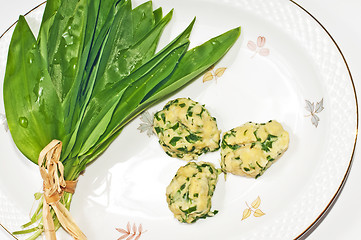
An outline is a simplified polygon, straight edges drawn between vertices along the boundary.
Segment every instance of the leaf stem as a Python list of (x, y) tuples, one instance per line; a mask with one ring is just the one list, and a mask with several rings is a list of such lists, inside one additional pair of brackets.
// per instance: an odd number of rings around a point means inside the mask
[(38, 229), (32, 236), (26, 239), (27, 240), (34, 240), (40, 236), (42, 234), (43, 230), (44, 229)]

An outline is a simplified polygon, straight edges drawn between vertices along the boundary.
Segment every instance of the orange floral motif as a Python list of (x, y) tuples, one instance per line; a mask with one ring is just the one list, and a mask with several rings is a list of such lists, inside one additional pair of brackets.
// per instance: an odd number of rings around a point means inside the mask
[(253, 213), (253, 216), (256, 217), (260, 217), (266, 214), (261, 210), (260, 211), (259, 207), (261, 203), (261, 200), (259, 196), (258, 195), (257, 199), (252, 202), (251, 206), (248, 205), (246, 201), (247, 208), (243, 211), (243, 215), (241, 220), (243, 220), (247, 218)]
[(203, 82), (211, 81), (211, 80), (215, 79), (217, 82), (217, 79), (221, 77), (224, 73), (227, 68), (226, 67), (222, 67), (218, 68), (215, 70), (214, 71), (214, 66), (213, 66), (209, 69), (208, 73), (207, 71), (203, 77)]
[(117, 239), (119, 240), (123, 240), (121, 239), (130, 240), (139, 240), (143, 233), (147, 231), (148, 230), (143, 230), (142, 224), (139, 224), (138, 228), (137, 226), (134, 222), (133, 226), (128, 222), (126, 229), (121, 228), (117, 228), (115, 229), (123, 235)]
[(257, 53), (261, 55), (262, 56), (268, 56), (270, 54), (270, 50), (269, 49), (264, 47), (266, 43), (266, 38), (262, 36), (259, 36), (257, 39), (257, 43), (253, 42), (254, 41), (249, 41), (247, 45), (247, 46), (250, 50), (255, 52), (252, 56), (251, 58), (253, 58)]

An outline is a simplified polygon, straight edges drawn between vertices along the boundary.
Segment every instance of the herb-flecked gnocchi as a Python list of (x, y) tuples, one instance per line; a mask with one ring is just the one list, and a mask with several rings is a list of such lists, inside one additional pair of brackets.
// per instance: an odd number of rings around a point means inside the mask
[(215, 215), (218, 211), (210, 211), (211, 207), (211, 199), (215, 190), (219, 172), (212, 163), (202, 162), (197, 163), (195, 162), (190, 162), (179, 168), (175, 176), (167, 187), (166, 192), (167, 201), (169, 208), (173, 213), (176, 219), (177, 219), (181, 222), (188, 223), (192, 223), (201, 218), (210, 217)]
[(224, 133), (223, 136), (221, 146), (221, 166), (223, 171), (238, 175), (258, 178), (260, 176), (287, 150), (289, 142), (289, 136), (288, 132), (284, 130), (281, 124), (276, 121), (272, 120), (268, 122), (259, 124), (250, 122)]
[(169, 156), (179, 158), (185, 160), (191, 160), (196, 159), (203, 153), (215, 151), (219, 149), (220, 139), (220, 131), (217, 127), (216, 119), (212, 117), (206, 108), (200, 104), (188, 98), (178, 98), (167, 103), (161, 111), (154, 114), (154, 124), (153, 129), (159, 139), (159, 142), (164, 150)]

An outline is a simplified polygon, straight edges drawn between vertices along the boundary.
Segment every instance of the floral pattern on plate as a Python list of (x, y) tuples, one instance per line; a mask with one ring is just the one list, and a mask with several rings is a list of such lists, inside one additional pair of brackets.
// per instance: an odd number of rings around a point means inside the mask
[(3, 125), (4, 128), (6, 132), (7, 132), (9, 128), (7, 123), (5, 114), (0, 113), (0, 124)]
[(138, 128), (137, 128), (141, 133), (146, 132), (146, 133), (150, 138), (153, 134), (154, 136), (153, 127), (153, 113), (152, 115), (147, 111), (145, 111), (145, 112), (141, 114), (140, 119), (142, 123), (141, 122)]
[(119, 237), (118, 240), (124, 239), (129, 240), (139, 240), (142, 235), (142, 234), (146, 232), (148, 230), (144, 230), (142, 224), (141, 225), (140, 223), (138, 227), (134, 222), (133, 226), (131, 226), (130, 222), (128, 222), (126, 228), (117, 228), (115, 229), (123, 235)]
[(247, 45), (248, 49), (249, 49), (255, 53), (251, 56), (251, 58), (256, 57), (254, 56), (258, 54), (262, 56), (267, 56), (270, 54), (270, 50), (269, 49), (265, 47), (266, 42), (266, 38), (263, 36), (258, 36), (257, 41), (257, 43), (254, 42), (250, 40)]
[(317, 128), (319, 123), (320, 119), (317, 114), (323, 111), (324, 110), (323, 103), (323, 98), (319, 101), (321, 102), (316, 102), (316, 105), (313, 101), (312, 104), (309, 100), (305, 100), (306, 104), (305, 109), (310, 113), (305, 117), (311, 117), (311, 121), (313, 125)]
[(259, 209), (261, 202), (261, 200), (259, 196), (258, 195), (257, 199), (252, 202), (251, 206), (250, 207), (246, 201), (247, 208), (243, 211), (243, 215), (241, 221), (247, 218), (253, 213), (253, 216), (256, 217), (260, 217), (266, 214), (260, 209)]
[(216, 69), (215, 69), (213, 65), (209, 70), (209, 71), (206, 72), (203, 77), (203, 82), (205, 82), (210, 81), (214, 79), (217, 83), (217, 79), (221, 77), (224, 73), (227, 68), (225, 67), (220, 67)]

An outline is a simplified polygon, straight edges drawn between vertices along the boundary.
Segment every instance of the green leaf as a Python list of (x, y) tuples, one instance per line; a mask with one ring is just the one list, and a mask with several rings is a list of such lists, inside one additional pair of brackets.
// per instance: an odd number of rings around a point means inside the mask
[[(194, 79), (222, 58), (228, 51), (239, 37), (241, 30), (240, 26), (216, 37), (193, 49), (189, 50), (181, 60), (171, 77), (160, 83), (143, 99), (141, 104), (127, 117), (123, 124), (125, 124), (135, 117), (146, 108), (178, 90), (189, 82)], [(193, 26), (194, 20), (188, 28), (189, 32), (192, 26)]]
[[(164, 55), (168, 53), (174, 48), (183, 44), (184, 44), (186, 40), (187, 42), (195, 22), (195, 18), (193, 20), (182, 33), (178, 35), (175, 39), (166, 46), (156, 55), (154, 59)], [(127, 117), (121, 124), (119, 122), (117, 128), (121, 128), (138, 114), (147, 106), (150, 104), (141, 104), (140, 106), (136, 106), (138, 107), (129, 115)], [(108, 129), (108, 132), (113, 131), (113, 130)], [(150, 62), (154, 61), (153, 58)], [(154, 91), (154, 88), (151, 90)]]
[[(111, 74), (120, 70), (117, 69), (119, 57), (122, 57), (122, 51), (128, 49), (132, 44), (133, 35), (132, 26), (131, 5), (130, 1), (123, 1), (119, 7), (115, 17), (113, 23), (110, 27), (108, 35), (104, 44), (105, 44), (100, 57), (100, 61), (99, 68), (97, 74), (97, 79), (96, 83), (94, 87), (94, 92), (97, 93), (103, 89), (107, 85), (108, 81), (112, 82), (116, 80), (121, 75), (120, 73), (113, 75)], [(109, 75), (112, 77), (117, 77), (113, 78), (107, 77)]]
[(31, 31), (24, 17), (20, 16), (18, 23), (14, 31), (9, 48), (8, 58), (4, 82), (4, 100), (5, 110), (10, 131), (14, 141), (19, 150), (28, 158), (35, 163), (37, 163), (39, 153), (52, 139), (60, 139), (65, 135), (62, 123), (63, 116), (61, 110), (59, 111), (60, 102), (45, 65), (38, 48), (36, 40)]
[(95, 28), (94, 40), (92, 44), (88, 62), (85, 71), (89, 73), (94, 66), (96, 59), (99, 55), (101, 50), (104, 46), (104, 41), (105, 42), (117, 12), (117, 7), (119, 0), (114, 1), (100, 1), (100, 8), (98, 14), (98, 20)]
[[(121, 5), (115, 18), (116, 24), (111, 26), (110, 32), (108, 38), (107, 45), (103, 50), (103, 54), (96, 66), (92, 70), (89, 80), (85, 79), (82, 82), (87, 84), (87, 88), (83, 87), (85, 89), (89, 89), (85, 102), (87, 107), (82, 110), (79, 115), (81, 116), (81, 122), (78, 122), (77, 126), (71, 140), (72, 144), (74, 141), (74, 146), (70, 145), (66, 150), (66, 156), (72, 152), (71, 156), (74, 157), (79, 154), (81, 148), (85, 141), (91, 142), (98, 138), (104, 131), (110, 119), (116, 103), (122, 94), (122, 89), (116, 94), (109, 88), (102, 87), (101, 83), (103, 78), (99, 78), (100, 72), (99, 68), (105, 68), (110, 60), (108, 58), (120, 49), (123, 49), (129, 47), (129, 43), (132, 38), (132, 33), (128, 28), (129, 23), (131, 20), (131, 16), (130, 12), (131, 8), (130, 1), (126, 1)], [(114, 39), (109, 39), (111, 36), (120, 39), (117, 41)], [(106, 97), (103, 96), (104, 91), (107, 92)], [(116, 60), (111, 57), (111, 62)], [(92, 96), (98, 96), (99, 98)]]
[[(167, 56), (163, 61), (154, 68), (145, 76), (133, 83), (125, 92), (120, 103), (118, 104), (117, 109), (113, 116), (114, 120), (120, 120), (117, 122), (121, 123), (138, 105), (147, 93), (153, 89), (159, 82), (165, 79), (170, 76), (188, 47), (189, 42), (186, 43), (177, 48), (169, 54)], [(114, 127), (119, 124), (110, 125), (112, 127)], [(112, 122), (115, 123), (116, 121)]]
[[(64, 124), (69, 134), (63, 140), (63, 149), (62, 160), (66, 159), (70, 153), (75, 143), (82, 117), (91, 95), (94, 84), (95, 78), (94, 74), (92, 74), (93, 65), (97, 66), (95, 58), (91, 59), (92, 56), (94, 56), (93, 51), (99, 52), (100, 45), (96, 45), (98, 48), (91, 49), (95, 41), (95, 31), (97, 22), (92, 19), (97, 19), (99, 4), (100, 4), (99, 0), (92, 1), (90, 5), (86, 0), (80, 0), (78, 5), (80, 9), (83, 9), (83, 14), (74, 15), (74, 17), (70, 18), (72, 23), (78, 23), (79, 45), (76, 67), (74, 69), (74, 74), (71, 78), (67, 78), (71, 81), (71, 86), (64, 100), (64, 111), (65, 115)], [(63, 52), (60, 47), (59, 54), (66, 56), (67, 52)], [(74, 30), (67, 28), (68, 33), (69, 32)], [(65, 44), (64, 49), (70, 49)], [(67, 64), (59, 63), (63, 66)], [(87, 64), (91, 65), (89, 68)]]
[(64, 0), (59, 8), (59, 10), (55, 16), (53, 24), (50, 29), (48, 44), (48, 52), (49, 72), (52, 78), (52, 80), (57, 90), (59, 97), (63, 102), (73, 84), (79, 65), (78, 66), (79, 59), (82, 54), (82, 49), (84, 41), (84, 36), (86, 23), (86, 19), (84, 16), (86, 13), (86, 6), (87, 0)]
[[(138, 68), (143, 64), (149, 60), (154, 53), (154, 50), (158, 42), (160, 35), (167, 23), (171, 20), (172, 12), (170, 12), (164, 19), (139, 41), (134, 45), (132, 33), (128, 30), (125, 36), (117, 34), (116, 38), (121, 40), (118, 45), (117, 41), (112, 40), (110, 35), (107, 44), (112, 49), (106, 49), (102, 56), (100, 69), (98, 74), (99, 78), (96, 83), (94, 91), (97, 93), (101, 90), (114, 83), (120, 81)], [(121, 23), (124, 24), (118, 28), (127, 29), (132, 25), (130, 22), (130, 17)], [(106, 53), (110, 51), (110, 54)], [(124, 16), (123, 12), (122, 16)]]
[(159, 8), (153, 11), (154, 19), (156, 25), (163, 17), (163, 14), (162, 9), (160, 6)]
[(49, 0), (46, 2), (46, 6), (43, 15), (41, 24), (39, 30), (38, 37), (38, 41), (39, 45), (43, 45), (44, 46), (42, 54), (45, 60), (46, 59), (47, 61), (47, 44), (49, 36), (50, 27), (51, 27), (54, 21), (55, 16), (61, 4), (61, 0)]
[[(55, 16), (53, 25), (50, 29), (48, 45), (48, 67), (50, 75), (56, 90), (64, 108), (64, 117), (63, 124), (69, 134), (73, 131), (80, 117), (84, 103), (79, 97), (79, 92), (81, 92), (81, 82), (85, 65), (90, 47), (89, 40), (91, 43), (92, 39), (85, 39), (85, 35), (90, 33), (86, 31), (88, 20), (88, 6), (91, 8), (87, 0), (64, 0)], [(62, 139), (66, 149), (68, 139)]]
[(153, 2), (149, 1), (140, 5), (134, 9), (133, 8), (132, 12), (133, 30), (133, 42), (137, 42), (141, 39), (154, 27), (155, 23), (154, 15), (153, 14), (152, 3)]
[(49, 0), (46, 2), (46, 6), (43, 14), (42, 19), (40, 26), (40, 32), (41, 30), (43, 25), (50, 19), (54, 17), (58, 10), (61, 4), (61, 0)]
[(96, 148), (96, 150), (91, 153), (91, 154), (87, 156), (86, 161), (83, 162), (84, 169), (80, 169), (79, 173), (83, 170), (85, 169), (86, 165), (92, 162), (93, 161), (106, 150), (113, 141), (119, 136), (122, 131), (122, 129), (119, 129), (119, 130), (108, 138), (107, 137), (106, 141), (102, 142), (102, 144)]
[[(162, 60), (170, 53), (176, 48), (188, 42), (188, 38), (194, 23), (192, 20), (192, 23), (176, 38), (169, 44), (164, 48), (149, 61), (128, 77), (124, 79), (117, 86), (118, 92), (129, 84), (135, 81), (155, 67), (158, 63), (158, 66)], [(125, 123), (120, 124), (118, 120), (112, 118), (110, 123), (108, 124), (114, 127), (108, 127), (105, 133), (101, 137), (90, 152), (97, 148), (98, 145), (108, 137), (110, 136), (115, 129), (114, 128), (120, 129)], [(104, 103), (108, 101), (103, 97), (107, 94), (101, 93), (96, 97), (100, 101)], [(104, 106), (109, 107), (109, 101), (108, 104), (99, 104), (105, 111)], [(118, 108), (115, 114), (118, 115), (123, 115)], [(170, 12), (165, 19), (167, 21), (172, 16)], [(114, 85), (107, 85), (110, 86), (114, 87)]]
[[(155, 60), (156, 64), (148, 64), (144, 66), (122, 82), (116, 82), (111, 88), (112, 92), (124, 93), (118, 95), (121, 97), (118, 99), (119, 103), (116, 100), (118, 96), (113, 98), (117, 103), (116, 108), (111, 118), (106, 118), (111, 120), (107, 128), (112, 129), (116, 128), (121, 121), (138, 105), (143, 97), (158, 83), (171, 74), (171, 73), (186, 50), (189, 44), (187, 41), (186, 43), (175, 49), (167, 55), (165, 56), (163, 60), (159, 62)], [(94, 131), (94, 137), (90, 138), (84, 139), (84, 143), (80, 152), (80, 155), (85, 154), (98, 140), (100, 136), (97, 132)], [(107, 105), (102, 105), (102, 109), (110, 109), (107, 113), (115, 106), (109, 100)], [(107, 98), (105, 93), (100, 94), (98, 99), (103, 99)], [(128, 82), (128, 86), (124, 89), (124, 83)], [(86, 127), (89, 128), (89, 121), (83, 121), (87, 122)], [(104, 127), (105, 123), (101, 126)], [(102, 117), (102, 114), (98, 115)]]
[(157, 89), (153, 91), (143, 100), (143, 104), (147, 104), (162, 98), (177, 90), (202, 73), (215, 63), (219, 61), (232, 46), (238, 38), (242, 29), (238, 27), (209, 40), (203, 44), (190, 50), (187, 52), (174, 73), (165, 83), (160, 83)]
[(104, 28), (105, 29), (109, 29), (110, 24), (111, 26), (112, 21), (114, 18), (117, 11), (116, 6), (123, 0), (109, 0), (105, 1), (100, 1), (100, 5), (98, 11), (98, 16), (93, 18), (97, 20), (97, 25), (95, 31), (95, 38), (96, 38), (100, 35)]

